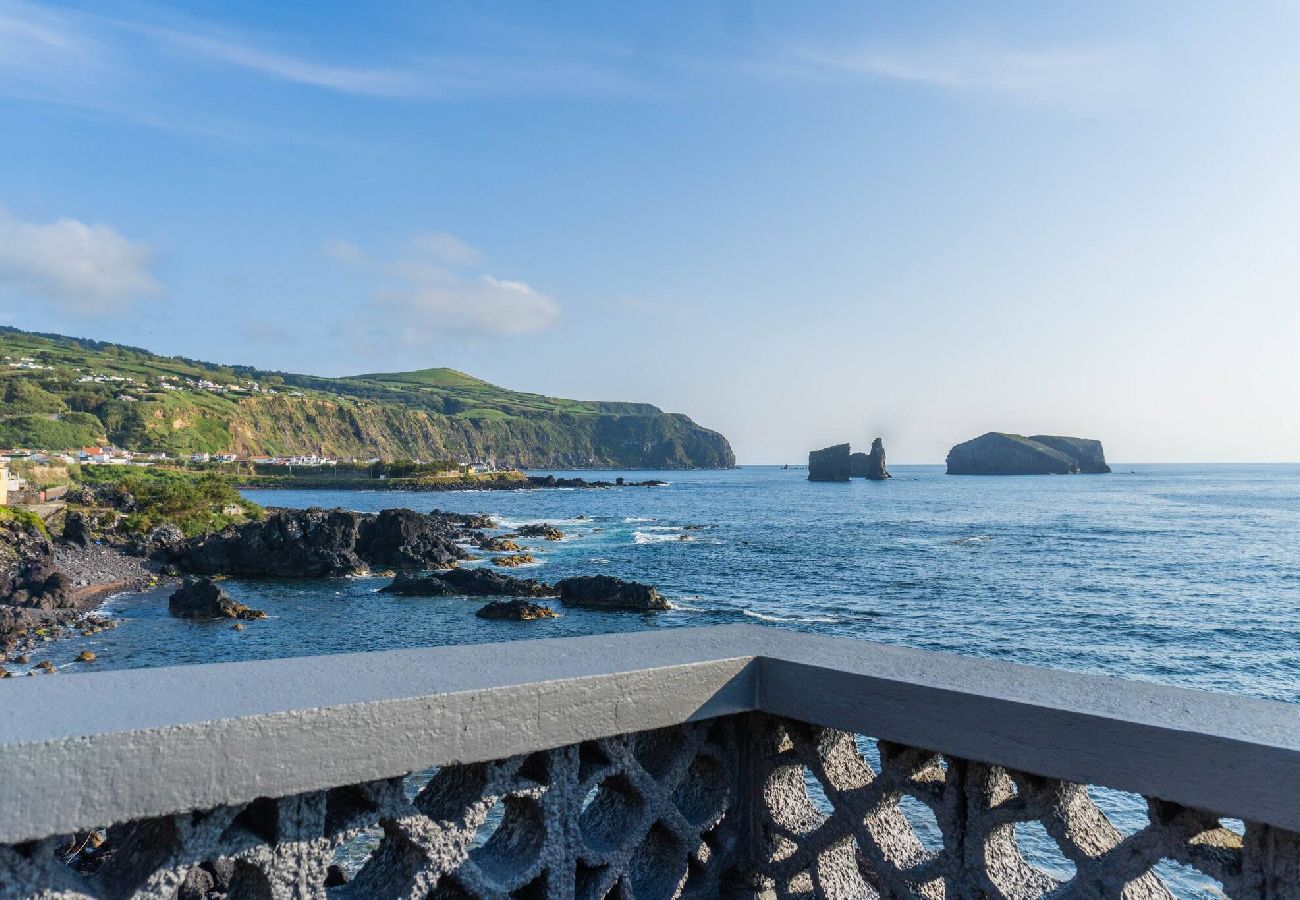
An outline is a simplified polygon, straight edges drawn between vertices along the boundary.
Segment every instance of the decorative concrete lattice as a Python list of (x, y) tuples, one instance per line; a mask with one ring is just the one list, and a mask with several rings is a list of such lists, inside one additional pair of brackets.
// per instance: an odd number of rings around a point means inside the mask
[[(43, 896), (209, 900), (228, 897), (455, 898), (653, 898), (717, 896), (735, 850), (734, 816), (729, 816), (736, 770), (735, 719), (722, 720), (616, 737), (499, 761), (442, 768), (410, 799), (402, 778), (119, 825), (100, 832), (0, 848), (0, 898)], [(377, 844), (350, 876), (334, 864), (340, 848), (377, 836)]]
[[(856, 736), (755, 713), (605, 739), (493, 762), (443, 767), (426, 780), (400, 778), (129, 823), (88, 834), (0, 847), (0, 900), (41, 896), (205, 900), (221, 898), (649, 898), (747, 896), (787, 898), (1110, 898), (1149, 900), (1174, 896), (1154, 868), (1169, 859), (1216, 879), (1230, 897), (1300, 898), (1300, 835), (1248, 823), (1243, 838), (1206, 813), (1150, 799), (1146, 826), (1125, 835), (1099, 810), (1085, 787), (883, 742), (874, 767)], [(1032, 822), (1057, 847), (1072, 875), (1038, 868), (1019, 843)], [(934, 817), (919, 830), (912, 816), (924, 806)]]
[[(751, 733), (753, 807), (761, 818), (749, 881), (753, 889), (776, 897), (859, 898), (1120, 898), (1142, 900), (1175, 896), (1152, 869), (1165, 859), (1190, 867), (1220, 883), (1228, 897), (1300, 898), (1300, 835), (1247, 823), (1244, 837), (1223, 826), (1216, 815), (1148, 799), (1148, 823), (1134, 834), (1123, 835), (1097, 807), (1084, 786), (1025, 774), (879, 741), (879, 768), (872, 767), (852, 734), (758, 716)], [(1038, 822), (1075, 870), (1071, 877), (1054, 876), (1030, 863), (1017, 842), (1016, 826)], [(934, 815), (928, 848), (905, 810), (915, 800)]]

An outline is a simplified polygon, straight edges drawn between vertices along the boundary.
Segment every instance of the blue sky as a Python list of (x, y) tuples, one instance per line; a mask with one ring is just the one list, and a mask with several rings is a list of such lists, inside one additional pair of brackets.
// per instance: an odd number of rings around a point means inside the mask
[(1299, 460), (1300, 116), (1300, 9), (1295, 4), (1165, 3), (825, 4), (41, 3), (0, 1), (0, 320), (21, 327), (131, 342), (160, 352), (330, 375), (448, 365), (507, 386), (564, 396), (651, 401), (725, 432), (743, 463), (798, 461), (809, 447), (882, 435), (897, 462), (939, 462), (950, 444), (990, 429), (1098, 436), (1116, 461)]

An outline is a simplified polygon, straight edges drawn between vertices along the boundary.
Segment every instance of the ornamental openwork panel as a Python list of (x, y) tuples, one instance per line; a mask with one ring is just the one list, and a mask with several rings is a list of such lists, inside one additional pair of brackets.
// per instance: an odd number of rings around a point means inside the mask
[(493, 762), (442, 767), (436, 771), (306, 794), (116, 825), (108, 829), (0, 848), (0, 897), (186, 898), (507, 898), (653, 898), (717, 896), (735, 850), (734, 817), (730, 816), (736, 768), (735, 720), (725, 719), (598, 740)]
[(1106, 791), (751, 712), (697, 723), (594, 740), (491, 762), (455, 765), (396, 778), (126, 823), (80, 834), (0, 847), (0, 899), (38, 897), (230, 900), (234, 898), (566, 898), (636, 900), (727, 897), (1024, 900), (1031, 898), (1300, 898), (1300, 836), (1130, 794), (1128, 809), (1107, 806)]
[(757, 717), (751, 748), (758, 800), (752, 805), (762, 819), (750, 882), (754, 890), (783, 898), (1007, 898), (1123, 898), (1133, 900), (1179, 897), (1300, 897), (1300, 838), (1294, 834), (1251, 824), (1231, 829), (1215, 815), (1148, 798), (1138, 827), (1122, 830), (1104, 813), (1087, 787), (786, 720)]

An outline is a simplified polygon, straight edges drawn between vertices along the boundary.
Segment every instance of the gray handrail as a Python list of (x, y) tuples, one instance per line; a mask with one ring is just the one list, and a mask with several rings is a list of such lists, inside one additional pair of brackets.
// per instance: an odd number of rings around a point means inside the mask
[(741, 712), (760, 711), (1056, 778), (1123, 789), (1290, 830), (1300, 830), (1300, 706), (855, 641), (742, 625), (194, 666), (27, 678), (0, 684), (0, 843), (12, 843), (123, 821), (387, 778), (434, 766), (481, 761)]

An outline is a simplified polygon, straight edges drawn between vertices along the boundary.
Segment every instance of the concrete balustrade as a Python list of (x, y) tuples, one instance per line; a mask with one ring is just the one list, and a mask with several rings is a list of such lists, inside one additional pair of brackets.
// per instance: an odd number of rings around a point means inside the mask
[[(1230, 896), (1300, 897), (1300, 710), (1290, 705), (750, 626), (723, 627), (10, 680), (0, 687), (0, 897), (37, 896), (43, 891), (85, 896), (550, 896), (977, 896), (1170, 896), (1156, 865), (1172, 859), (1217, 881)], [(1140, 794), (1150, 802), (1145, 824), (1125, 832), (1107, 820), (1085, 788), (1090, 785)], [(1041, 825), (1073, 871), (1045, 870), (1024, 853), (1015, 826)], [(928, 836), (906, 814), (912, 800), (933, 814)]]

